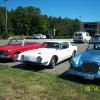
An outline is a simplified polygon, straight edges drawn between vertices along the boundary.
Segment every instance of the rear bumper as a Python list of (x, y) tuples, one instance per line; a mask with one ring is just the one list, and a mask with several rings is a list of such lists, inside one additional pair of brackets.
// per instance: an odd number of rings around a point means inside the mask
[(95, 73), (91, 74), (93, 73), (86, 73), (72, 69), (71, 69), (67, 71), (69, 75), (70, 74), (80, 76), (85, 77), (83, 78), (92, 80), (96, 78), (100, 78), (100, 74)]

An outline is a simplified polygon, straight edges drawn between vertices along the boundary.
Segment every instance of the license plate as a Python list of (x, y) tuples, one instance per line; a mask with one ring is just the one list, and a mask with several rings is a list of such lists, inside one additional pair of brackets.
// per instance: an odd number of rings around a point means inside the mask
[(94, 79), (94, 75), (90, 74), (86, 74), (85, 73), (84, 78), (87, 79), (93, 80)]

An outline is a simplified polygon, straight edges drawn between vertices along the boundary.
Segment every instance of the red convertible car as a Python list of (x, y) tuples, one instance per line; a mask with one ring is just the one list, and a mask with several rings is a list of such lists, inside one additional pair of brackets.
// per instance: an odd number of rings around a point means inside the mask
[(15, 39), (11, 39), (8, 43), (8, 44), (1, 46), (0, 47), (0, 58), (6, 59), (4, 58), (9, 59), (13, 59), (11, 60), (16, 61), (19, 53), (29, 50), (41, 48), (42, 46), (42, 44), (41, 43), (33, 42), (27, 42), (26, 39), (21, 40)]

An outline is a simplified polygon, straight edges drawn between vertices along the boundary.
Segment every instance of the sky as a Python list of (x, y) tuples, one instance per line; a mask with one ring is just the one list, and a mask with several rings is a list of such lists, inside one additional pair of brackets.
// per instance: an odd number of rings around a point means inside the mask
[[(75, 18), (79, 19), (84, 22), (92, 22), (96, 21), (94, 22), (100, 21), (100, 0), (8, 0), (7, 3), (7, 7), (9, 10), (14, 9), (15, 9), (19, 6), (23, 6), (24, 7), (28, 6), (32, 6), (36, 7), (40, 9), (42, 14), (50, 16), (57, 17), (61, 16), (63, 18), (67, 17), (70, 18), (75, 19)], [(5, 2), (4, 4), (4, 0), (0, 0), (0, 6), (4, 6)]]

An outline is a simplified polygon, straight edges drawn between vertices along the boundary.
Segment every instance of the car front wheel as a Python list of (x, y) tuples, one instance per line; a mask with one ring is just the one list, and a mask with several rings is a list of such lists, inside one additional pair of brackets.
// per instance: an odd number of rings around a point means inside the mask
[(56, 58), (54, 57), (52, 57), (49, 65), (50, 68), (54, 68), (56, 65)]
[(73, 51), (72, 55), (71, 55), (70, 59), (75, 56), (76, 52), (77, 51)]

